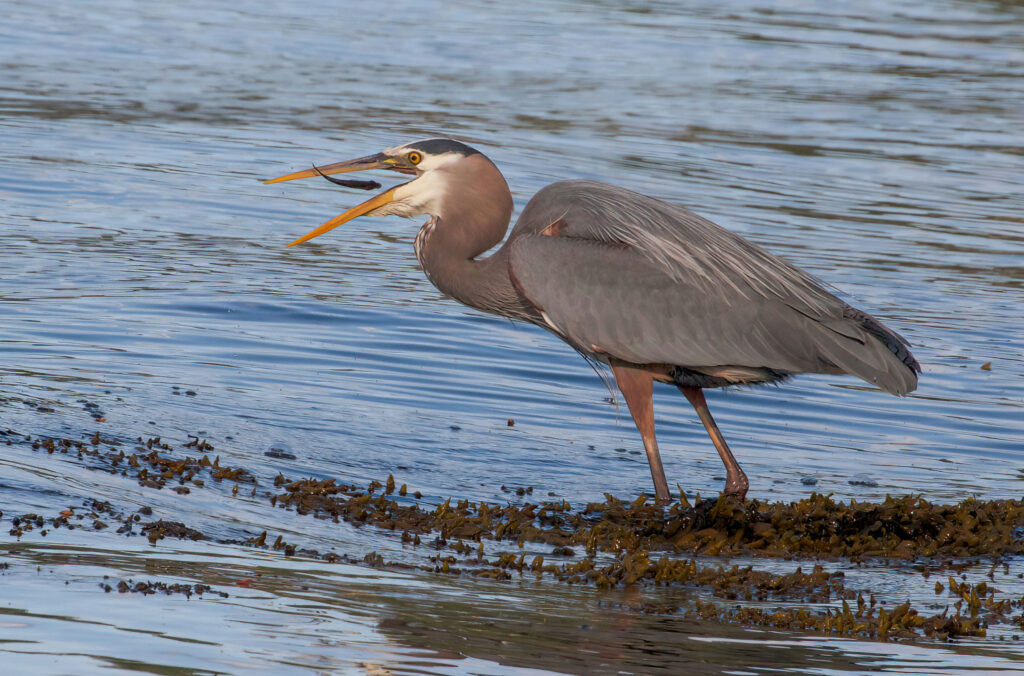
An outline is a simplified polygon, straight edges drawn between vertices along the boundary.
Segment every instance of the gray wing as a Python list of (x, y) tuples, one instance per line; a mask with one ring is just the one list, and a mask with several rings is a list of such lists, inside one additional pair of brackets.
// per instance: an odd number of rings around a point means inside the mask
[[(628, 362), (670, 364), (696, 369), (726, 366), (794, 373), (806, 372), (849, 373), (899, 395), (915, 389), (917, 365), (902, 339), (872, 318), (846, 305), (801, 271), (714, 224), (678, 208), (610, 186), (582, 181), (557, 184), (544, 190), (527, 206), (510, 240), (510, 269), (521, 292), (542, 312), (550, 327), (571, 343), (586, 351), (602, 352)], [(611, 198), (624, 195), (626, 204)]]
[(560, 222), (559, 235), (630, 246), (671, 279), (712, 290), (728, 285), (741, 294), (756, 297), (782, 296), (810, 314), (829, 313), (837, 300), (810, 275), (730, 231), (684, 208), (621, 188), (593, 181), (575, 180), (552, 184), (539, 191), (526, 207), (511, 235), (537, 233), (551, 223)]

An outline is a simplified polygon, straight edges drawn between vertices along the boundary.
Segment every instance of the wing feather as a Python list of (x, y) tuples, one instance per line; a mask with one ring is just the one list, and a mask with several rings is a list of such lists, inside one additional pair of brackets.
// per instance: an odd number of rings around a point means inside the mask
[(512, 235), (538, 233), (553, 222), (561, 221), (559, 235), (612, 244), (624, 244), (640, 254), (672, 280), (713, 291), (727, 286), (743, 297), (776, 298), (811, 316), (834, 316), (839, 309), (836, 298), (810, 275), (737, 235), (686, 209), (621, 188), (593, 181), (577, 180), (555, 183), (541, 190), (525, 209)]
[(726, 271), (723, 283), (709, 284), (707, 276), (695, 269), (676, 267), (673, 276), (643, 251), (626, 244), (564, 235), (564, 228), (558, 236), (519, 233), (510, 243), (510, 269), (520, 291), (541, 311), (549, 327), (580, 350), (606, 354), (628, 362), (669, 364), (694, 369), (727, 366), (788, 372), (850, 373), (900, 395), (916, 387), (915, 370), (902, 360), (896, 350), (843, 312), (852, 309), (823, 290), (822, 303), (828, 303), (821, 319), (794, 307), (789, 297), (777, 291), (767, 297), (754, 292), (745, 276)]

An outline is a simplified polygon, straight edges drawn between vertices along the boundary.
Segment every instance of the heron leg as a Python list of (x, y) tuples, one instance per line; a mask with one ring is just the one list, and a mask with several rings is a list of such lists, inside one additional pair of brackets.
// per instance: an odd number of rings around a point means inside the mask
[(679, 388), (695, 409), (708, 434), (715, 446), (721, 458), (726, 469), (726, 475), (725, 494), (735, 496), (744, 499), (749, 486), (749, 481), (730, 450), (710, 412), (701, 388), (679, 386)]
[(670, 498), (668, 486), (658, 448), (655, 433), (653, 406), (653, 376), (649, 371), (624, 365), (612, 364), (612, 371), (618, 387), (622, 393), (636, 425), (642, 437), (655, 487), (656, 497), (659, 502), (668, 502)]

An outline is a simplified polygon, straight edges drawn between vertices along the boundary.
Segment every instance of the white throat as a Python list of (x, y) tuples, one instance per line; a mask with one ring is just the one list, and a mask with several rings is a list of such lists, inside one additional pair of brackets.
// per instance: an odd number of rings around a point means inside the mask
[(406, 217), (411, 217), (426, 214), (436, 217), (442, 217), (443, 199), (449, 187), (450, 174), (443, 170), (428, 170), (416, 179), (398, 187), (394, 193), (394, 201), (381, 208), (388, 211), (379, 215), (394, 214)]

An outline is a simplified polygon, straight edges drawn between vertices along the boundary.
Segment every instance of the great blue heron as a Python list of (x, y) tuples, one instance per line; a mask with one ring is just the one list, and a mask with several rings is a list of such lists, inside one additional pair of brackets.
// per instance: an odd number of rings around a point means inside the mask
[(300, 171), (267, 181), (271, 183), (328, 174), (385, 169), (415, 176), (334, 218), (289, 245), (300, 244), (361, 215), (430, 216), (415, 238), (415, 253), (428, 279), (442, 292), (478, 310), (536, 324), (554, 333), (590, 361), (609, 365), (642, 437), (659, 502), (670, 498), (656, 439), (652, 397), (653, 381), (676, 385), (696, 410), (727, 470), (725, 493), (744, 498), (749, 484), (709, 412), (702, 388), (775, 383), (799, 373), (852, 374), (896, 396), (915, 390), (920, 368), (903, 338), (869, 315), (837, 299), (808, 274), (693, 212), (628, 190), (589, 180), (570, 180), (546, 186), (529, 201), (504, 244), (487, 258), (478, 258), (503, 240), (514, 208), (506, 179), (487, 157), (459, 141), (437, 138), (400, 145), (374, 155)]

